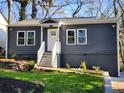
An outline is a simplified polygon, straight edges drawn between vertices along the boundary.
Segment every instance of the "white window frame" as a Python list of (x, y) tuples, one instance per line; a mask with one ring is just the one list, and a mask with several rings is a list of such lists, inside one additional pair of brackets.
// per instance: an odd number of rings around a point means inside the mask
[[(17, 32), (16, 45), (19, 46), (25, 46), (25, 31), (17, 31)], [(18, 40), (19, 38), (18, 39), (19, 33), (20, 32), (24, 32), (24, 44), (18, 44)]]
[[(77, 29), (77, 40), (77, 45), (87, 45), (87, 29)], [(85, 31), (85, 43), (79, 43), (79, 38), (78, 37), (81, 37), (78, 35), (78, 31), (81, 30)]]
[[(76, 29), (67, 29), (66, 32), (66, 45), (76, 45)], [(74, 43), (73, 44), (69, 44), (68, 41), (68, 32), (70, 31), (74, 31), (74, 36), (75, 40), (74, 38)]]
[[(34, 30), (31, 30), (27, 31), (27, 32), (26, 45), (29, 46), (35, 46), (35, 40), (36, 36), (35, 35), (35, 31)], [(28, 34), (29, 32), (33, 32), (34, 34), (34, 43), (32, 44), (28, 44)]]

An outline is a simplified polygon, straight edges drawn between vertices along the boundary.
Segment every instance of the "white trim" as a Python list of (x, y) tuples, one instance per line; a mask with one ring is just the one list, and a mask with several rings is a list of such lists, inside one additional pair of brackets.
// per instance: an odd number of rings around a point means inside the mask
[[(77, 29), (77, 45), (87, 45), (87, 29)], [(79, 35), (78, 37), (78, 31), (81, 30), (85, 31), (85, 43), (79, 43), (79, 38), (78, 40)]]
[(6, 36), (6, 52), (5, 57), (7, 60), (8, 56), (8, 29), (7, 27)]
[[(67, 29), (66, 32), (66, 45), (76, 45), (76, 30), (74, 29)], [(74, 43), (73, 44), (69, 44), (68, 41), (68, 31), (74, 31)]]
[(58, 27), (59, 24), (57, 23), (43, 23), (42, 22), (41, 27)]
[[(25, 46), (25, 31), (17, 31), (17, 35), (16, 42), (16, 46)], [(24, 44), (18, 44), (18, 33), (20, 32), (24, 32)]]
[(117, 55), (118, 67), (118, 76), (120, 76), (120, 58), (119, 54), (120, 56), (119, 49), (119, 23), (115, 24), (117, 25), (116, 29), (117, 27), (116, 31), (117, 37)]
[[(27, 32), (26, 45), (29, 46), (35, 46), (35, 41), (36, 35), (34, 30), (28, 30)], [(34, 43), (32, 44), (28, 44), (28, 34), (29, 32), (33, 32), (34, 34)]]
[(43, 41), (43, 27), (41, 27), (41, 45)]

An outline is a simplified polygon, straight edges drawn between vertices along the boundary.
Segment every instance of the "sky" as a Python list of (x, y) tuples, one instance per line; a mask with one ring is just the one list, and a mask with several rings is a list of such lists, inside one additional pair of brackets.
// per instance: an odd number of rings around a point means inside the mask
[[(60, 16), (62, 15), (58, 15), (60, 14), (53, 16), (56, 17), (71, 17), (72, 15), (72, 10), (75, 9), (76, 5), (74, 4), (72, 4), (71, 7), (69, 6), (63, 8), (64, 14), (64, 15)], [(14, 11), (12, 15), (12, 22), (14, 22), (18, 21), (19, 17), (19, 11), (18, 13), (17, 2), (15, 5), (13, 2), (12, 11)], [(89, 11), (87, 7), (89, 7), (93, 5), (90, 4), (82, 6), (82, 8), (78, 14), (79, 15), (81, 15), (83, 17), (88, 17), (91, 15), (86, 11)], [(0, 8), (3, 13), (7, 19), (8, 14), (7, 3), (2, 3), (4, 4), (0, 4)], [(106, 8), (110, 7), (109, 3), (112, 3), (110, 1), (112, 0), (103, 0), (102, 7), (101, 6), (103, 13), (106, 9)], [(30, 18), (31, 10), (31, 5), (30, 4), (26, 7), (26, 11), (27, 17), (29, 20), (31, 17)], [(38, 9), (37, 18), (42, 18), (41, 12), (42, 12), (39, 6), (37, 6)], [(97, 2), (95, 3), (94, 4), (94, 8), (100, 7), (98, 5), (98, 4), (97, 0), (94, 0)], [(61, 4), (62, 2), (62, 0), (60, 1), (61, 0), (56, 0), (57, 3)], [(93, 14), (94, 14), (97, 12), (98, 11), (94, 10)], [(4, 1), (6, 0), (0, 0), (0, 2)], [(75, 2), (75, 0), (71, 0), (74, 2)], [(92, 15), (94, 16), (96, 15)]]

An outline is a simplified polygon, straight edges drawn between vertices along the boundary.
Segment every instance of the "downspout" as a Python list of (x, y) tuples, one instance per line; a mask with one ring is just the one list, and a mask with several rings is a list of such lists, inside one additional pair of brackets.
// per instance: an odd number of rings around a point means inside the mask
[(116, 25), (117, 23), (117, 27), (116, 31), (117, 35), (117, 57), (118, 65), (117, 63), (118, 67), (118, 76), (120, 76), (120, 62), (119, 49), (119, 23), (117, 21)]
[(5, 57), (7, 60), (8, 56), (8, 30), (9, 30), (7, 26), (6, 37), (6, 50)]

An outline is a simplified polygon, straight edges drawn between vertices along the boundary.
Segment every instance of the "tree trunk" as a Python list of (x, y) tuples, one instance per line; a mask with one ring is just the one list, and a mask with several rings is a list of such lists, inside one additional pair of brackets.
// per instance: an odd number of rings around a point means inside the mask
[(28, 3), (28, 0), (22, 0), (19, 2), (21, 6), (21, 8), (19, 12), (20, 18), (19, 19), (20, 21), (26, 19), (26, 7)]
[(36, 18), (37, 12), (36, 4), (36, 0), (32, 0), (32, 12), (31, 16), (32, 18)]
[(8, 24), (12, 23), (11, 22), (11, 10), (12, 4), (12, 0), (8, 0)]

